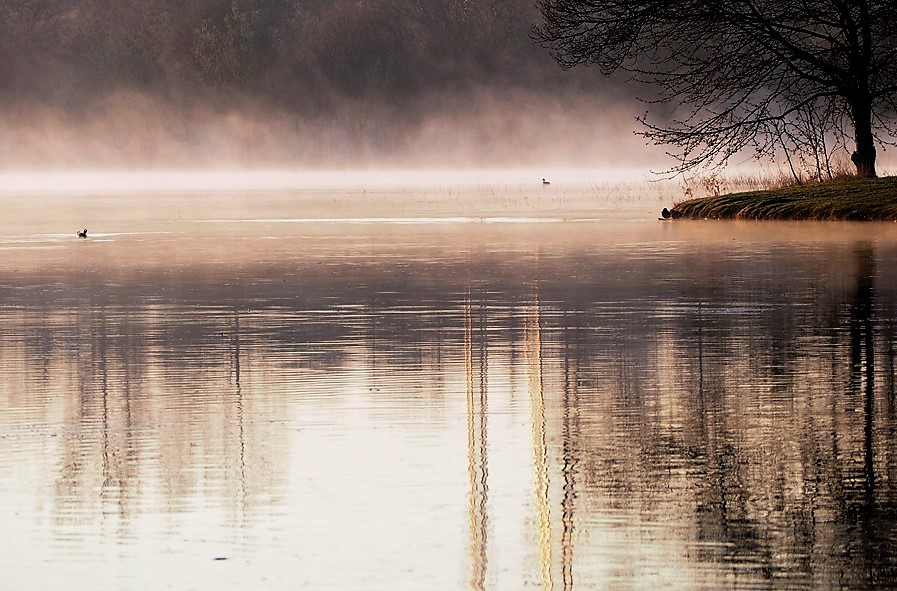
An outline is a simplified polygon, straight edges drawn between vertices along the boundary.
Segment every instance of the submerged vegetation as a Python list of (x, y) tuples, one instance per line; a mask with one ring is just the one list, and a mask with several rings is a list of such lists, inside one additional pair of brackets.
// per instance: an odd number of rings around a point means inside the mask
[(785, 187), (774, 189), (717, 195), (686, 200), (675, 205), (673, 210), (683, 218), (698, 219), (739, 219), (897, 221), (897, 177), (857, 178), (836, 180), (824, 183)]

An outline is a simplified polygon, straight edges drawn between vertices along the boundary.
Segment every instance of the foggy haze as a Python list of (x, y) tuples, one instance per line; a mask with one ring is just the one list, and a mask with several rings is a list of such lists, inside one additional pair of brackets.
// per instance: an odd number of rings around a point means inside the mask
[(49, 164), (61, 168), (79, 168), (97, 165), (167, 167), (309, 167), (376, 166), (399, 167), (534, 166), (625, 167), (655, 163), (663, 153), (632, 133), (635, 125), (633, 112), (620, 104), (607, 106), (590, 97), (554, 97), (522, 94), (490, 95), (479, 93), (466, 98), (472, 102), (465, 111), (436, 98), (420, 101), (421, 115), (409, 118), (382, 105), (366, 105), (337, 111), (325, 117), (309, 117), (283, 109), (275, 110), (258, 104), (178, 107), (158, 101), (153, 95), (130, 91), (103, 98), (102, 104), (85, 111), (72, 112), (42, 105), (15, 109), (0, 114), (4, 131), (0, 146), (6, 168), (40, 168)]
[(0, 99), (0, 161), (4, 170), (56, 168), (379, 167), (664, 167), (663, 152), (633, 134), (642, 107), (621, 82), (611, 82), (590, 70), (564, 71), (529, 37), (539, 14), (530, 0), (492, 0), (474, 3), (438, 0), (195, 0), (186, 4), (172, 0), (11, 0), (0, 4)]

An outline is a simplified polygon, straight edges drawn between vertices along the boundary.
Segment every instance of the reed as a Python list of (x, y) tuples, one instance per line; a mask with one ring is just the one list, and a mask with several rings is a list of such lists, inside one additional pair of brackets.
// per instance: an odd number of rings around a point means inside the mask
[(883, 221), (897, 221), (897, 176), (873, 179), (845, 178), (821, 183), (785, 186), (778, 188), (724, 194), (683, 200), (672, 207), (682, 218), (697, 219), (830, 220)]

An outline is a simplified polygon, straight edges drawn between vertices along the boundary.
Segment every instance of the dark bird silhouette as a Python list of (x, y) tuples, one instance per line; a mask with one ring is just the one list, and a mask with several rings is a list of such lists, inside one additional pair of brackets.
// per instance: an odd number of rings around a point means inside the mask
[(662, 218), (657, 218), (663, 220), (676, 219), (680, 219), (683, 213), (675, 209), (670, 210), (664, 207), (661, 212)]
[(83, 239), (88, 237), (87, 236), (88, 231), (85, 227), (84, 229), (76, 232), (78, 237)]
[(544, 178), (542, 178), (542, 184), (545, 185), (550, 185), (551, 183)]

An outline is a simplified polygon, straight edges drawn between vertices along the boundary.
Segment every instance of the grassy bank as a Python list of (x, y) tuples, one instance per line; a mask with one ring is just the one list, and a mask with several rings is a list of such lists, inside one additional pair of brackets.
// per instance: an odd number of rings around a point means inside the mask
[(847, 179), (812, 185), (794, 186), (771, 190), (755, 191), (691, 199), (676, 204), (672, 209), (683, 218), (700, 219), (823, 220), (897, 221), (897, 176), (874, 179)]

